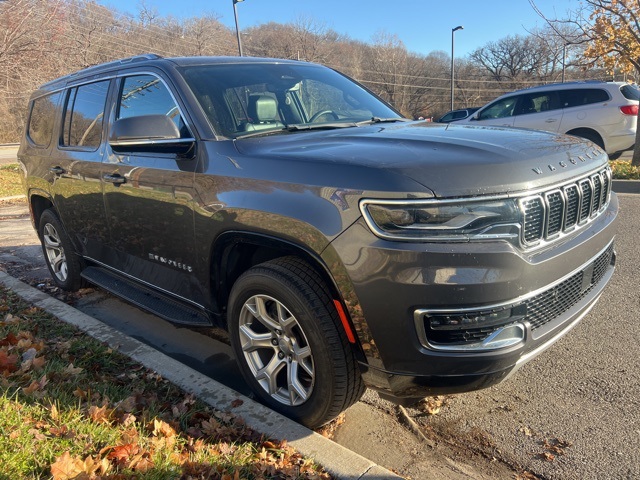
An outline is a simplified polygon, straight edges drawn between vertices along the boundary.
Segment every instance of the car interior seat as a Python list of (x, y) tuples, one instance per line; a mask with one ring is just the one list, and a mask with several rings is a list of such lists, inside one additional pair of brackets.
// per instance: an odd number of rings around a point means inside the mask
[(278, 108), (277, 100), (273, 97), (266, 95), (250, 95), (248, 101), (247, 113), (249, 117), (249, 122), (245, 124), (245, 131), (253, 131), (276, 128), (284, 128), (284, 124), (279, 121)]

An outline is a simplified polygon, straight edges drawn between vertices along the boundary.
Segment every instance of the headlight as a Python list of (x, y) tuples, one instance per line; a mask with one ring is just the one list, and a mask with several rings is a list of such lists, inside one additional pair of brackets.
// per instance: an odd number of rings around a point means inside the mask
[(500, 238), (517, 241), (519, 233), (521, 218), (516, 200), (511, 199), (494, 199), (474, 201), (394, 200), (361, 200), (361, 209), (366, 221), (373, 232), (379, 237), (396, 240), (449, 241), (467, 241)]

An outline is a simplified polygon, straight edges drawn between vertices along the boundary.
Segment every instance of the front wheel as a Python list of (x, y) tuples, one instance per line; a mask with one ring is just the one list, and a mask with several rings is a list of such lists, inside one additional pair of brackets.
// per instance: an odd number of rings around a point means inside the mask
[(65, 232), (61, 222), (55, 212), (50, 209), (46, 209), (42, 214), (40, 219), (38, 232), (42, 245), (45, 260), (54, 281), (58, 286), (64, 290), (71, 291), (77, 291), (82, 285), (83, 281), (81, 277), (82, 266), (81, 259), (76, 253), (71, 241)]
[(358, 400), (365, 390), (355, 358), (342, 329), (335, 307), (318, 274), (306, 263), (294, 257), (285, 257), (253, 267), (242, 275), (233, 286), (229, 302), (229, 324), (231, 343), (245, 379), (259, 398), (270, 407), (311, 428), (325, 424)]

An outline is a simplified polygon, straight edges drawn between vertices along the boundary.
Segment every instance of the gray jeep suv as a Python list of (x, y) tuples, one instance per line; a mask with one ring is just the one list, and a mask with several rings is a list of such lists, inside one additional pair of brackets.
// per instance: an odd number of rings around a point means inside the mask
[(357, 400), (367, 386), (401, 403), (434, 394), (469, 391), (494, 385), (570, 330), (593, 306), (613, 273), (615, 224), (618, 207), (605, 152), (579, 138), (534, 131), (411, 122), (359, 84), (328, 68), (303, 62), (250, 58), (163, 58), (147, 54), (90, 68), (45, 84), (31, 96), (27, 126), (19, 152), (31, 212), (53, 279), (62, 288), (74, 290), (87, 280), (179, 324), (227, 327), (243, 375), (261, 401), (309, 426), (321, 426)]

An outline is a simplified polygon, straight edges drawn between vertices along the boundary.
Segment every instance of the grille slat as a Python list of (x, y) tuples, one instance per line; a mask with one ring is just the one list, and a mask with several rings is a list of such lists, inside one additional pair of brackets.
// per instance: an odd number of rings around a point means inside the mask
[(592, 204), (593, 197), (592, 194), (592, 187), (591, 182), (587, 179), (580, 181), (580, 186), (582, 193), (582, 200), (580, 214), (580, 222), (587, 220), (590, 215)]
[(558, 189), (545, 192), (522, 199), (520, 203), (523, 219), (522, 243), (526, 246), (534, 246), (544, 240), (549, 240), (563, 232), (567, 232), (579, 225), (585, 224), (590, 218), (594, 218), (605, 209), (610, 199), (611, 187), (611, 175), (608, 168), (593, 175), (565, 185)]
[(548, 216), (546, 237), (548, 238), (553, 236), (560, 232), (562, 228), (562, 224), (564, 213), (564, 200), (560, 191), (554, 191), (546, 195), (548, 210)]
[(567, 205), (565, 219), (565, 230), (573, 227), (577, 224), (578, 220), (578, 214), (580, 201), (580, 197), (577, 185), (571, 185), (564, 188), (567, 201)]

